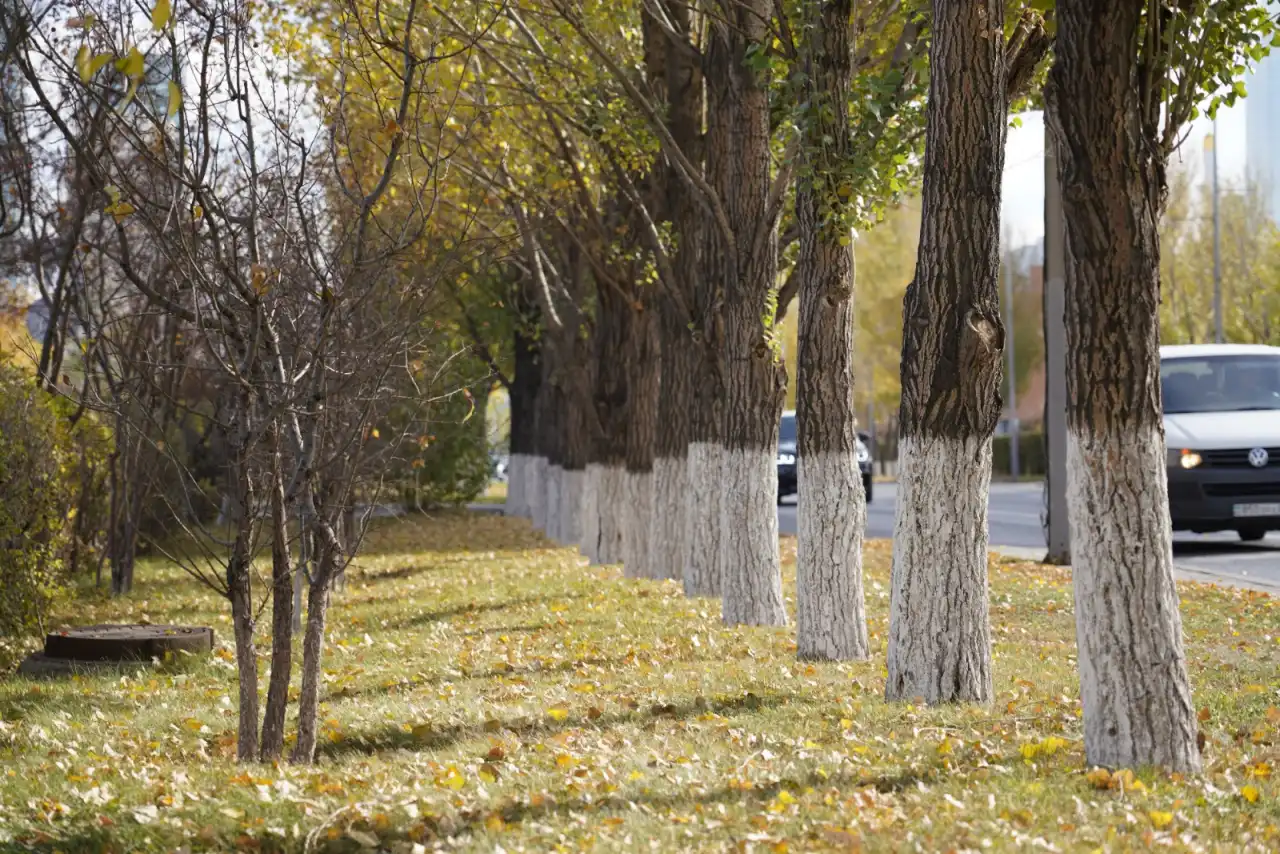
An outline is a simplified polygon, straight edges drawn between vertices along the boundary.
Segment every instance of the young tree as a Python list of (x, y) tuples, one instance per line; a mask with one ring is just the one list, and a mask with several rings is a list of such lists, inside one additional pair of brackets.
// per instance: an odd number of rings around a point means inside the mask
[(1244, 88), (1235, 78), (1249, 60), (1263, 56), (1273, 27), (1264, 4), (1243, 1), (1182, 3), (1172, 7), (1140, 0), (1059, 0), (1056, 58), (1046, 91), (1047, 119), (1057, 147), (1066, 231), (1066, 299), (1068, 418), (1068, 497), (1086, 754), (1090, 763), (1107, 766), (1159, 765), (1182, 771), (1198, 771), (1197, 724), (1186, 667), (1172, 557), (1159, 367), (1160, 245), (1158, 225), (1167, 200), (1167, 160), (1206, 93), (1211, 96), (1210, 111), (1236, 98)]
[(929, 703), (991, 700), (992, 687), (987, 588), (987, 500), (991, 463), (991, 436), (1001, 412), (1000, 388), (1003, 366), (1004, 328), (999, 309), (999, 218), (1004, 146), (1011, 92), (1024, 85), (1048, 46), (1034, 12), (1025, 14), (1007, 44), (1002, 0), (934, 0), (921, 236), (915, 274), (904, 303), (900, 420), (902, 433), (891, 595), (886, 696), (893, 701), (920, 698)]

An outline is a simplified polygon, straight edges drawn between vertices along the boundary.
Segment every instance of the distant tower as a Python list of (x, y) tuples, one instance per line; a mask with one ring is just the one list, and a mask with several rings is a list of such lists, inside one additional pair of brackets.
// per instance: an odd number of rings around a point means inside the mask
[[(1280, 223), (1280, 143), (1280, 77), (1280, 53), (1274, 52), (1261, 61), (1246, 78), (1247, 96), (1245, 100), (1246, 128), (1246, 171), (1248, 179), (1256, 184), (1266, 203), (1266, 211), (1273, 221)], [(1280, 14), (1280, 3), (1268, 4), (1273, 15)]]

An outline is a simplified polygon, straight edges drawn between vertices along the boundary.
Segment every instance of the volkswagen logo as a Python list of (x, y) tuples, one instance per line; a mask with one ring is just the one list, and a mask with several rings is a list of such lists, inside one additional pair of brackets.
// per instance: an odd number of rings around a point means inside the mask
[(1269, 452), (1264, 448), (1253, 448), (1248, 455), (1248, 460), (1251, 466), (1255, 468), (1262, 468), (1268, 465), (1269, 459)]

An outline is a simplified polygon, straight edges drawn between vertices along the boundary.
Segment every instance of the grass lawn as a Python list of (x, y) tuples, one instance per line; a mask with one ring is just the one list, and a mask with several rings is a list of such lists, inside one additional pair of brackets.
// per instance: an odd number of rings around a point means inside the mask
[[(615, 850), (1147, 850), (1276, 850), (1280, 843), (1280, 787), (1270, 774), (1280, 759), (1280, 608), (1262, 594), (1192, 585), (1181, 587), (1191, 669), (1205, 742), (1206, 773), (1199, 778), (1089, 773), (1082, 753), (1069, 574), (1029, 564), (991, 564), (997, 700), (990, 708), (928, 709), (882, 703), (890, 549), (884, 542), (867, 546), (867, 592), (875, 657), (864, 664), (797, 663), (790, 630), (724, 629), (716, 602), (685, 600), (676, 583), (624, 580), (615, 568), (589, 568), (570, 550), (551, 548), (520, 521), (456, 513), (386, 523), (335, 604), (327, 663), (320, 764), (312, 769), (234, 764), (234, 674), (225, 604), (159, 564), (140, 567), (135, 596), (121, 603), (98, 597), (68, 605), (62, 619), (79, 623), (138, 620), (213, 624), (221, 646), (215, 657), (134, 675), (39, 683), (0, 678), (0, 850), (78, 851), (456, 849), (484, 851)], [(794, 578), (794, 539), (783, 540), (789, 599)]]
[(492, 481), (481, 495), (476, 498), (475, 503), (482, 504), (504, 504), (507, 497), (508, 484), (504, 481)]

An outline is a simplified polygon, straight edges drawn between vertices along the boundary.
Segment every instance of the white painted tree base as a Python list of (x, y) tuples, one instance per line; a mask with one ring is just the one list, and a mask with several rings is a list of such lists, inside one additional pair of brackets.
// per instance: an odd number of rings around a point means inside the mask
[(1187, 672), (1177, 590), (1174, 582), (1164, 437), (1157, 428), (1144, 431), (1115, 431), (1101, 436), (1069, 431), (1067, 446), (1067, 486), (1086, 758), (1089, 764), (1113, 768), (1155, 765), (1182, 772), (1199, 772), (1201, 763), (1196, 743), (1197, 723)]
[(801, 455), (798, 460), (797, 613), (797, 656), (803, 659), (830, 660), (863, 660), (869, 655), (862, 573), (862, 548), (866, 517), (866, 500), (855, 453), (826, 452), (811, 456)]
[(550, 464), (545, 469), (544, 479), (546, 486), (545, 500), (546, 510), (546, 523), (544, 532), (548, 538), (557, 544), (562, 542), (561, 535), (561, 514), (563, 507), (561, 500), (561, 485), (563, 473), (563, 469), (560, 465)]
[(627, 472), (623, 473), (627, 498), (623, 514), (623, 556), (624, 576), (632, 578), (653, 578), (650, 562), (650, 533), (653, 498), (652, 490), (653, 478), (651, 472)]
[(528, 518), (530, 514), (529, 504), (526, 494), (526, 488), (529, 480), (528, 473), (531, 458), (523, 454), (512, 454), (508, 461), (507, 484), (507, 494), (504, 506), (504, 516), (516, 518)]
[(788, 622), (782, 595), (777, 515), (777, 474), (776, 449), (727, 449), (722, 451), (722, 501), (720, 533), (720, 569), (723, 621), (729, 625), (784, 626)]
[(586, 473), (584, 469), (562, 469), (560, 477), (560, 492), (561, 510), (559, 516), (560, 527), (558, 541), (563, 545), (576, 547), (581, 543), (582, 535), (583, 498), (585, 487)]
[(911, 701), (919, 699), (926, 703), (989, 702), (992, 697), (991, 648), (988, 607), (988, 497), (991, 467), (991, 439), (967, 438), (904, 437), (901, 441), (892, 571), (886, 693), (888, 700)]
[(723, 449), (719, 444), (698, 442), (690, 444), (687, 459), (687, 474), (689, 515), (686, 521), (685, 560), (682, 576), (685, 594), (691, 597), (721, 596), (720, 561), (721, 499), (723, 493), (722, 470)]
[(548, 490), (547, 481), (549, 466), (545, 457), (535, 456), (530, 459), (526, 472), (527, 476), (524, 492), (524, 498), (529, 511), (529, 518), (534, 528), (545, 532), (547, 523), (547, 494)]
[(604, 467), (596, 463), (590, 463), (587, 467), (583, 484), (582, 502), (581, 535), (579, 546), (580, 553), (592, 564), (598, 563), (597, 557), (601, 517), (605, 509), (601, 497), (602, 483)]
[(609, 466), (602, 469), (600, 485), (600, 504), (599, 537), (595, 562), (604, 565), (615, 565), (623, 562), (624, 521), (629, 511), (626, 492), (627, 475), (623, 466)]
[(688, 516), (687, 461), (682, 458), (660, 458), (655, 460), (652, 529), (650, 537), (650, 561), (655, 578), (682, 579), (685, 556)]

